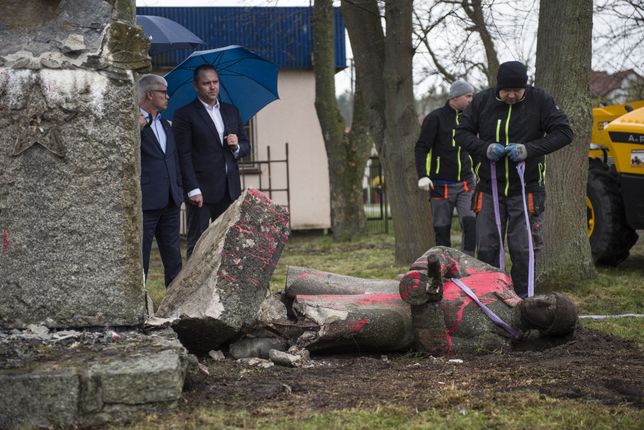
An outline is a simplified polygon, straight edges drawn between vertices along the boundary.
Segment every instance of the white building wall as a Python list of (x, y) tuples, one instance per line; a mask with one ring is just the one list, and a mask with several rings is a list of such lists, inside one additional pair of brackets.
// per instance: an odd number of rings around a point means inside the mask
[[(255, 118), (255, 138), (258, 160), (264, 160), (267, 156), (267, 146), (270, 146), (271, 159), (285, 159), (285, 143), (288, 143), (289, 154), (291, 229), (311, 229), (330, 228), (330, 194), (327, 158), (322, 135), (314, 105), (315, 95), (314, 75), (312, 71), (296, 70), (280, 70), (278, 84), (280, 99), (270, 104), (259, 112)], [(273, 188), (286, 188), (286, 182), (281, 163), (272, 165), (271, 183)], [(272, 197), (277, 204), (286, 204), (286, 193), (276, 192)], [(268, 179), (265, 173), (262, 178), (262, 187), (268, 187)], [(247, 186), (257, 185), (251, 177), (247, 177)]]

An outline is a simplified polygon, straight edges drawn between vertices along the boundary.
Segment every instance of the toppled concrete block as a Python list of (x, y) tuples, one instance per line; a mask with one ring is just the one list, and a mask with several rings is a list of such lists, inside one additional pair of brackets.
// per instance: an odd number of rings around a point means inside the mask
[(170, 286), (155, 316), (173, 319), (173, 329), (177, 332), (182, 343), (193, 353), (206, 353), (234, 339), (255, 322), (259, 309), (267, 294), (269, 281), (290, 233), (288, 211), (284, 208), (274, 204), (262, 193), (254, 189), (248, 189), (205, 231), (197, 243), (191, 257)]
[[(115, 421), (123, 421), (147, 412), (159, 412), (175, 406), (181, 395), (186, 370), (187, 354), (170, 329), (144, 334), (137, 331), (120, 332), (116, 341), (113, 332), (76, 332), (61, 336), (50, 335), (36, 342), (30, 337), (18, 332), (0, 338), (0, 428), (7, 429), (20, 428), (93, 426)], [(63, 340), (71, 341), (67, 346)]]
[(366, 279), (336, 274), (303, 267), (288, 266), (285, 295), (291, 301), (290, 307), (296, 319), (289, 322), (283, 320), (273, 321), (272, 327), (289, 339), (299, 336), (295, 343), (312, 351), (337, 351), (341, 352), (388, 351), (402, 350), (411, 347), (414, 341), (410, 307), (400, 299), (398, 281), (378, 280)]
[(310, 330), (304, 332), (297, 344), (313, 351), (364, 352), (368, 351), (377, 352), (403, 350), (411, 347), (414, 342), (410, 307), (400, 299), (399, 294), (376, 293), (375, 294), (341, 295), (297, 295), (293, 304), (293, 309), (299, 318), (315, 322), (317, 326), (313, 337)]
[(344, 295), (348, 295), (370, 293), (387, 293), (391, 294), (398, 293), (398, 283), (394, 281), (373, 279), (366, 279), (326, 272), (311, 268), (294, 266), (288, 266), (285, 290), (287, 297), (292, 298), (298, 295), (318, 295), (323, 294)]

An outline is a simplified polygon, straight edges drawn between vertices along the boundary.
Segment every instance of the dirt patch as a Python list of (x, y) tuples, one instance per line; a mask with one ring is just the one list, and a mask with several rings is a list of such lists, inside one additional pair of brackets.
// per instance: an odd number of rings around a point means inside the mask
[[(309, 368), (286, 368), (277, 366), (267, 369), (252, 368), (229, 360), (218, 362), (201, 359), (208, 367), (210, 375), (194, 370), (189, 373), (184, 393), (188, 408), (206, 403), (233, 410), (253, 410), (266, 407), (287, 410), (292, 414), (308, 411), (323, 411), (356, 407), (368, 408), (384, 404), (393, 404), (422, 410), (465, 401), (492, 401), (500, 395), (529, 391), (561, 399), (573, 399), (610, 405), (626, 403), (636, 408), (642, 408), (644, 396), (644, 362), (641, 351), (635, 343), (595, 331), (579, 329), (574, 337), (558, 344), (533, 342), (531, 347), (505, 354), (494, 354), (479, 356), (434, 357), (416, 354), (349, 356), (314, 356), (315, 367)], [(462, 363), (449, 360), (460, 359)]]

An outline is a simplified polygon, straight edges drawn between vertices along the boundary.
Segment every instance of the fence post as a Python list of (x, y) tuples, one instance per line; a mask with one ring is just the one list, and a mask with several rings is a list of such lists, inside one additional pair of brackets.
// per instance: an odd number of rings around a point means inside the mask
[(286, 175), (286, 179), (287, 205), (289, 212), (289, 229), (291, 229), (291, 221), (292, 215), (291, 217), (290, 192), (290, 181), (289, 158), (289, 143), (285, 142)]
[(271, 155), (271, 149), (269, 144), (267, 147), (267, 158), (268, 164), (267, 162), (268, 168), (268, 185), (269, 197), (272, 201), (272, 184)]

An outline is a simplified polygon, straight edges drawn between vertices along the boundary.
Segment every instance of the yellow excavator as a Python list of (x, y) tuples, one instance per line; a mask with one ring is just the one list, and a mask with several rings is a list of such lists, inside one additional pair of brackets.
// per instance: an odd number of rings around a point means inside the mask
[(593, 120), (592, 141), (589, 152), (589, 165), (586, 200), (587, 208), (588, 233), (594, 264), (615, 266), (627, 258), (631, 248), (638, 240), (637, 229), (644, 229), (644, 100), (619, 105), (601, 106), (593, 109)]

